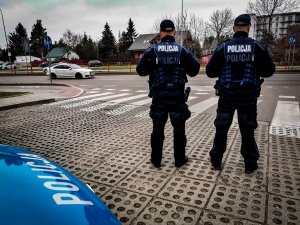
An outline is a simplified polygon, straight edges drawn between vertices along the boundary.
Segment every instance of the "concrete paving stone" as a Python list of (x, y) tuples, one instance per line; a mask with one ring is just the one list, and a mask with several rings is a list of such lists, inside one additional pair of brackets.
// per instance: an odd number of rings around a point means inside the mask
[(81, 157), (83, 157), (96, 160), (99, 161), (104, 161), (110, 157), (119, 153), (119, 150), (117, 149), (110, 149), (105, 146), (98, 145), (98, 146), (91, 149), (85, 149), (84, 152), (81, 152)]
[(221, 170), (221, 174), (218, 177), (218, 183), (224, 185), (233, 187), (242, 188), (253, 191), (258, 191), (263, 192), (267, 190), (267, 176), (266, 172), (256, 171), (252, 174), (246, 174), (244, 171), (244, 166), (242, 165), (225, 164), (224, 168)]
[[(244, 160), (244, 159), (240, 152), (241, 151), (238, 151), (230, 150), (228, 156), (226, 160), (226, 164), (229, 164), (238, 165), (240, 168), (241, 166), (243, 171), (245, 167)], [(257, 163), (258, 163), (258, 171), (263, 172), (261, 173), (266, 173), (268, 166), (268, 162), (269, 156), (264, 154), (260, 154), (260, 155), (259, 159)], [(232, 145), (233, 147), (234, 145), (234, 144)], [(234, 147), (232, 148), (235, 149)], [(235, 141), (234, 143), (236, 143)]]
[(300, 176), (298, 176), (292, 173), (288, 175), (286, 174), (269, 173), (268, 186), (268, 191), (273, 194), (280, 195), (285, 197), (292, 198), (300, 200)]
[(265, 219), (265, 211), (266, 197), (266, 193), (258, 192), (251, 191), (246, 189), (242, 189), (234, 187), (230, 187), (222, 185), (217, 185), (208, 203), (207, 209), (232, 216), (241, 218), (242, 219), (246, 219), (251, 221), (263, 223)]
[(195, 225), (202, 211), (196, 208), (176, 203), (169, 201), (163, 200), (159, 198), (154, 198), (147, 206), (143, 212), (133, 221), (132, 225), (153, 225), (157, 224), (176, 225)]
[(163, 165), (159, 168), (154, 167), (150, 161), (150, 156), (142, 163), (138, 166), (138, 169), (151, 171), (154, 172), (159, 172), (167, 174), (173, 174), (176, 170), (177, 169), (174, 164), (174, 157), (170, 155), (166, 154), (163, 154), (161, 165)]
[(158, 197), (167, 200), (199, 208), (204, 208), (215, 185), (215, 183), (203, 181), (198, 180), (189, 178), (177, 176), (173, 176), (166, 184), (163, 188), (158, 194)]
[(176, 174), (180, 174), (179, 175), (191, 178), (204, 180), (213, 182), (216, 181), (218, 175), (220, 171), (213, 170), (210, 162), (193, 159), (189, 159), (188, 163), (187, 163), (180, 168), (176, 171)]
[(64, 164), (65, 163), (66, 163), (71, 160), (70, 155), (68, 154), (56, 152), (50, 151), (48, 151), (45, 157), (50, 160), (60, 165)]
[[(205, 140), (200, 140), (194, 148), (189, 155), (189, 157), (205, 161), (209, 161), (210, 163), (210, 157), (209, 153), (213, 145), (213, 144), (210, 145), (205, 143), (206, 140), (204, 139)], [(233, 142), (233, 139), (228, 139), (227, 142), (227, 147), (225, 152), (223, 156), (222, 162), (224, 163), (225, 159), (226, 159), (228, 154), (230, 150), (230, 148)]]
[[(267, 141), (259, 142), (256, 141), (257, 145), (260, 155), (263, 155), (261, 154), (267, 155), (268, 153), (269, 148), (267, 147), (269, 147), (269, 143)], [(231, 149), (234, 151), (236, 151), (240, 152), (241, 150), (241, 139), (237, 138), (238, 139), (235, 139), (233, 144), (232, 145)]]
[(138, 193), (132, 192), (124, 189), (116, 188), (112, 188), (114, 189), (108, 191), (102, 198), (103, 200), (112, 211), (117, 217), (123, 225), (130, 224), (131, 224), (132, 220), (135, 218), (141, 213), (152, 198), (152, 197)]
[(278, 224), (295, 225), (299, 225), (300, 223), (300, 201), (298, 200), (283, 197), (275, 195), (270, 194), (268, 200), (268, 206), (267, 224), (272, 224), (276, 225)]
[(300, 139), (293, 138), (289, 137), (285, 137), (281, 136), (270, 135), (269, 145), (269, 149), (270, 155), (280, 157), (291, 158), (296, 159), (300, 159), (300, 150), (299, 152), (300, 146)]
[(137, 166), (148, 157), (149, 157), (149, 153), (136, 151), (132, 150), (123, 150), (118, 152), (118, 154), (114, 155), (113, 155), (105, 161), (113, 164), (116, 163), (122, 165), (135, 167)]
[(229, 225), (227, 224), (234, 225), (259, 225), (262, 223), (258, 223), (242, 219), (234, 217), (233, 217), (230, 215), (222, 214), (211, 211), (205, 210), (204, 213), (202, 213), (201, 217), (197, 224), (198, 225)]
[(102, 199), (102, 196), (107, 193), (111, 188), (112, 190), (112, 187), (111, 186), (99, 183), (84, 179), (80, 178), (81, 181), (86, 184), (89, 185), (89, 186), (97, 196), (101, 199)]
[(71, 159), (66, 163), (61, 164), (61, 166), (68, 170), (68, 171), (74, 175), (79, 178), (80, 177), (88, 171), (99, 165), (102, 162), (92, 159), (84, 158), (80, 156), (81, 157), (68, 157)]
[(129, 148), (133, 150), (145, 152), (150, 154), (151, 152), (150, 137), (150, 133), (147, 138), (143, 138), (137, 137), (136, 136), (135, 143), (134, 145)]
[(285, 174), (286, 175), (294, 174), (295, 176), (300, 178), (300, 159), (294, 159), (278, 157), (271, 156), (269, 160), (269, 173)]
[(112, 186), (116, 184), (126, 177), (126, 176), (132, 172), (134, 168), (122, 165), (106, 163), (104, 163), (100, 165), (87, 172), (82, 178), (85, 179), (101, 183)]
[(128, 176), (119, 183), (118, 182), (118, 187), (129, 190), (148, 195), (155, 196), (161, 189), (169, 179), (168, 175), (162, 173), (149, 171), (139, 170), (141, 169), (136, 169)]

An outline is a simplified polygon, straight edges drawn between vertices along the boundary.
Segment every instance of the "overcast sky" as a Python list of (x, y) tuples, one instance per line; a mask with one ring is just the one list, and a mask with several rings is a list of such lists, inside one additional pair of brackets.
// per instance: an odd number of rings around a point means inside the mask
[[(69, 29), (73, 32), (82, 34), (85, 32), (95, 40), (100, 40), (104, 26), (107, 21), (117, 40), (119, 31), (126, 30), (129, 18), (132, 18), (136, 29), (139, 34), (148, 33), (152, 31), (154, 23), (163, 16), (168, 15), (176, 15), (181, 12), (181, 0), (0, 0), (0, 8), (3, 13), (6, 30), (7, 35), (15, 30), (15, 28), (19, 22), (26, 28), (29, 37), (34, 23), (41, 18), (43, 27), (47, 29), (48, 34), (53, 41), (57, 41), (62, 37), (62, 33)], [(232, 10), (234, 16), (244, 13), (249, 0), (183, 0), (183, 6), (188, 15), (194, 14), (206, 21), (214, 10), (221, 10), (228, 8)], [(1, 20), (0, 27), (0, 47), (5, 47), (5, 38), (3, 26)]]

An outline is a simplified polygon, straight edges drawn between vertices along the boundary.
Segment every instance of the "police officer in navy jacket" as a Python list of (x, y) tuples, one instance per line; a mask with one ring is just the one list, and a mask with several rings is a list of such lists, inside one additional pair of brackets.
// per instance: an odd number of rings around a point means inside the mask
[(150, 91), (149, 96), (152, 97), (152, 103), (150, 107), (150, 116), (153, 122), (153, 130), (151, 136), (151, 146), (152, 150), (151, 157), (151, 162), (156, 168), (161, 166), (163, 146), (164, 136), (164, 128), (169, 116), (174, 130), (174, 149), (175, 167), (181, 167), (189, 160), (185, 154), (185, 149), (187, 140), (185, 133), (185, 121), (189, 118), (191, 114), (185, 101), (185, 84), (187, 81), (186, 73), (190, 76), (195, 76), (198, 74), (200, 66), (198, 60), (186, 49), (181, 45), (175, 43), (175, 35), (176, 33), (174, 23), (170, 20), (163, 20), (160, 25), (160, 30), (161, 42), (147, 49), (137, 66), (136, 71), (141, 76), (145, 76), (149, 75), (149, 83)]
[(260, 88), (263, 81), (262, 77), (271, 77), (275, 71), (275, 66), (271, 58), (266, 45), (260, 42), (254, 40), (248, 37), (251, 24), (251, 17), (247, 14), (242, 14), (235, 19), (233, 28), (234, 32), (233, 38), (219, 45), (214, 52), (211, 59), (206, 67), (206, 73), (210, 78), (218, 77), (215, 87), (217, 95), (220, 95), (218, 103), (217, 114), (214, 123), (216, 130), (213, 147), (210, 152), (211, 161), (212, 165), (215, 169), (220, 170), (223, 155), (226, 149), (227, 134), (232, 122), (233, 117), (235, 110), (237, 110), (238, 120), (240, 130), (242, 138), (241, 153), (244, 159), (245, 168), (245, 172), (249, 174), (254, 172), (258, 167), (259, 152), (257, 146), (254, 136), (254, 132), (257, 127), (257, 98), (260, 94)]

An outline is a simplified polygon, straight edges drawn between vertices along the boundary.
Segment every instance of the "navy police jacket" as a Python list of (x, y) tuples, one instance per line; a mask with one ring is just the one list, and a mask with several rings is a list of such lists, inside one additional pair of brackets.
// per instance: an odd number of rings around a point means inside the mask
[(258, 95), (257, 90), (260, 90), (261, 81), (260, 77), (271, 77), (275, 71), (275, 66), (265, 44), (256, 41), (248, 37), (248, 33), (239, 31), (234, 34), (233, 38), (219, 45), (214, 52), (211, 59), (206, 67), (206, 73), (210, 78), (219, 77), (217, 87), (220, 91), (220, 95), (226, 96), (227, 95), (231, 96), (250, 97)]
[(153, 46), (147, 49), (138, 64), (136, 69), (137, 73), (141, 76), (145, 76), (149, 75), (150, 94), (153, 99), (157, 99), (169, 101), (178, 98), (180, 96), (184, 96), (184, 86), (187, 81), (186, 74), (192, 77), (197, 75), (199, 71), (200, 65), (198, 61), (189, 51), (179, 44), (175, 43), (175, 38), (172, 36), (166, 36), (162, 38), (160, 43)]

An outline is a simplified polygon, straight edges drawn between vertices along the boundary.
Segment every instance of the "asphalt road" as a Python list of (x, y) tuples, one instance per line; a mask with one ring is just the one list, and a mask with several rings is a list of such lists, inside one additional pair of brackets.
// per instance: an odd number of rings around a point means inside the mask
[[(283, 74), (281, 73), (265, 79), (262, 90), (258, 110), (258, 120), (262, 121), (271, 122), (277, 105), (279, 101), (290, 101), (299, 103), (300, 95), (300, 74)], [(140, 77), (136, 75), (108, 75), (106, 76), (96, 76), (95, 79), (84, 79), (80, 80), (72, 79), (60, 79), (52, 80), (52, 84), (65, 84), (77, 86), (85, 90), (84, 95), (87, 95), (99, 92), (99, 90), (105, 91), (106, 90), (127, 90), (135, 93), (138, 90), (148, 90), (147, 77)], [(207, 77), (204, 75), (199, 75), (189, 79), (188, 85), (192, 87), (191, 96), (197, 97), (188, 103), (192, 105), (215, 97), (213, 87), (215, 80)], [(16, 83), (50, 84), (50, 80), (43, 76), (0, 76), (0, 84), (10, 83), (11, 84)], [(205, 112), (211, 114), (215, 114), (216, 105), (208, 108)], [(40, 88), (44, 88), (41, 85)]]

